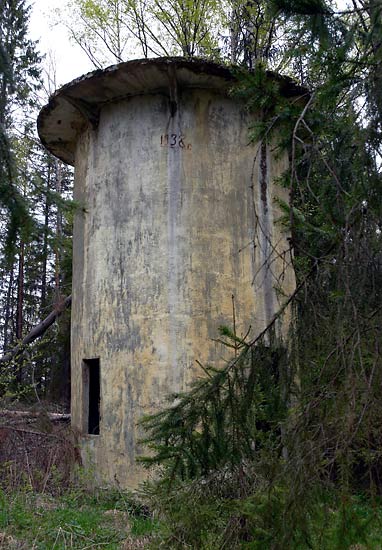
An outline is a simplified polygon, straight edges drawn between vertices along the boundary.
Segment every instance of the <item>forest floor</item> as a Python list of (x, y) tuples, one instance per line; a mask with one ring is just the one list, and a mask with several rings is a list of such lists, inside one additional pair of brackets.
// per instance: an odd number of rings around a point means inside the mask
[[(178, 527), (184, 535), (203, 534), (209, 541), (221, 534), (222, 521), (231, 521), (224, 514), (224, 499), (216, 503), (191, 503), (187, 498), (176, 502), (176, 518), (171, 517), (170, 525), (155, 519), (148, 507), (146, 501), (140, 494), (125, 492), (117, 488), (95, 488), (91, 472), (84, 472), (76, 445), (77, 435), (70, 429), (68, 415), (61, 411), (50, 411), (46, 409), (24, 411), (3, 409), (0, 402), (0, 550), (138, 550), (152, 548), (169, 548), (174, 546), (163, 546), (163, 536), (176, 536)], [(311, 517), (313, 537), (312, 544), (297, 547), (318, 550), (382, 550), (382, 499), (378, 497), (373, 501), (359, 494), (345, 501), (340, 495), (334, 495), (323, 502), (321, 512)], [(258, 522), (258, 514), (243, 503), (245, 515), (252, 510), (254, 523)], [(248, 547), (264, 549), (277, 547), (272, 544), (263, 546), (254, 543)], [(200, 549), (200, 545), (190, 543), (183, 547)], [(216, 548), (221, 546), (207, 545), (202, 548)]]
[(146, 548), (156, 527), (155, 521), (146, 515), (139, 512), (129, 499), (114, 491), (97, 492), (92, 494), (73, 489), (60, 496), (36, 493), (26, 488), (12, 493), (0, 491), (0, 550), (88, 550), (92, 549), (115, 550), (138, 550)]
[(68, 415), (50, 412), (46, 409), (22, 411), (3, 407), (0, 411), (0, 550), (88, 550), (92, 549), (115, 550), (139, 550), (145, 548), (156, 528), (156, 523), (151, 517), (147, 508), (132, 494), (125, 493), (117, 489), (91, 488), (91, 480), (85, 478), (76, 444), (76, 436), (70, 428)]

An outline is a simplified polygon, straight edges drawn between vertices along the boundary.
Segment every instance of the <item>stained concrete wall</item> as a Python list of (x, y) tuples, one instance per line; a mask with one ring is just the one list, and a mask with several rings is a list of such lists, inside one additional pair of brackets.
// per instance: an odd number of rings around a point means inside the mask
[[(288, 237), (277, 222), (280, 216), (275, 197), (288, 201), (287, 192), (274, 182), (288, 167), (287, 157), (268, 144), (249, 144), (249, 128), (256, 120), (239, 101), (229, 97), (227, 92), (233, 77), (227, 68), (199, 60), (162, 58), (129, 62), (87, 75), (65, 86), (54, 95), (39, 115), (38, 128), (42, 141), (57, 157), (75, 165), (75, 198), (79, 204), (74, 226), (72, 326), (72, 425), (79, 433), (83, 460), (97, 482), (118, 482), (121, 486), (134, 487), (146, 475), (135, 461), (141, 452), (137, 422), (142, 415), (156, 411), (165, 404), (167, 395), (185, 389), (194, 378), (202, 375), (196, 361), (221, 365), (228, 355), (226, 350), (210, 339), (216, 338), (219, 325), (232, 325), (234, 295), (237, 333), (253, 338), (261, 332), (295, 287)], [(97, 358), (100, 362), (100, 435), (88, 435), (88, 388), (86, 360)], [(290, 81), (271, 74), (286, 95), (300, 94)], [(287, 331), (288, 320), (284, 315), (283, 325), (277, 326), (280, 333)]]
[(264, 328), (280, 305), (278, 286), (287, 294), (293, 291), (295, 282), (290, 263), (288, 238), (274, 222), (279, 216), (273, 195), (286, 195), (273, 181), (286, 169), (286, 157), (279, 159), (269, 146), (248, 145), (248, 128), (253, 121), (240, 104), (214, 91), (183, 90), (175, 115), (171, 116), (168, 98), (160, 94), (135, 97), (105, 106), (102, 110), (98, 129), (85, 131), (78, 142), (76, 156), (75, 199), (86, 208), (77, 214), (74, 237), (72, 360), (72, 422), (82, 433), (86, 432), (87, 413), (84, 409), (82, 360), (99, 356), (101, 368), (101, 412), (100, 435), (86, 435), (81, 439), (84, 459), (93, 463), (100, 479), (131, 487), (142, 479), (143, 472), (134, 460), (142, 451), (138, 443), (139, 434), (136, 424), (142, 414), (158, 410), (169, 393), (186, 389), (193, 377), (201, 375), (196, 362), (220, 364), (226, 351), (210, 339), (217, 336), (218, 325), (232, 325), (232, 299), (234, 295), (237, 331), (244, 335), (251, 325), (250, 335), (255, 336)]

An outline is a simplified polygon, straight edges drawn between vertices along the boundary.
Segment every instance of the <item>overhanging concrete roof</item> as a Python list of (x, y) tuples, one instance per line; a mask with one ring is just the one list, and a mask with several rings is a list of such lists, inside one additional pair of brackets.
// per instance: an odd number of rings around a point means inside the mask
[[(50, 152), (68, 164), (74, 165), (74, 159), (77, 136), (90, 124), (97, 127), (100, 110), (103, 105), (132, 96), (165, 91), (171, 99), (177, 88), (192, 88), (215, 89), (225, 93), (236, 80), (232, 72), (228, 67), (204, 60), (171, 57), (135, 60), (113, 65), (103, 70), (97, 70), (84, 75), (63, 86), (52, 95), (47, 105), (43, 107), (38, 117), (37, 126), (41, 141)], [(281, 93), (287, 96), (301, 95), (307, 93), (290, 79), (270, 73), (270, 77), (279, 82)]]

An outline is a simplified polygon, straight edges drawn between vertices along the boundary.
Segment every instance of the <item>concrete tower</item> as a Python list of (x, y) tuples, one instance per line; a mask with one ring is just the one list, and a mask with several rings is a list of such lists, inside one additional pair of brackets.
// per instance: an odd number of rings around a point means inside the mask
[[(134, 458), (140, 454), (138, 420), (144, 414), (158, 410), (168, 394), (185, 389), (200, 372), (196, 362), (220, 364), (227, 352), (210, 339), (216, 337), (219, 325), (232, 325), (234, 302), (237, 333), (255, 336), (267, 325), (295, 285), (287, 235), (276, 222), (280, 215), (274, 197), (287, 199), (286, 192), (274, 183), (288, 166), (287, 158), (267, 144), (249, 144), (249, 128), (256, 120), (256, 115), (248, 113), (242, 103), (227, 94), (235, 79), (228, 69), (208, 62), (175, 58), (161, 58), (128, 62), (83, 76), (58, 90), (39, 114), (38, 127), (41, 140), (54, 155), (75, 167), (75, 200), (80, 204), (75, 217), (73, 252), (72, 356), (72, 424), (79, 432), (84, 463), (93, 463), (96, 477), (105, 482), (118, 481), (122, 486), (133, 487), (144, 477)], [(290, 96), (302, 93), (288, 81), (274, 76), (284, 94)]]

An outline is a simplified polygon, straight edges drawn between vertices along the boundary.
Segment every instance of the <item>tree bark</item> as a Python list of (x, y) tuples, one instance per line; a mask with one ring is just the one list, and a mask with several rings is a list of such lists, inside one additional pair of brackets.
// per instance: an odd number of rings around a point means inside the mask
[[(4, 417), (19, 418), (32, 418), (36, 419), (41, 416), (41, 412), (25, 411), (14, 410), (0, 409), (0, 418)], [(44, 414), (52, 421), (65, 421), (70, 420), (71, 415), (66, 413), (53, 413), (44, 411)], [(9, 426), (7, 426), (1, 426), (5, 428)]]
[[(61, 297), (61, 267), (62, 245), (62, 215), (61, 211), (59, 207), (57, 207), (56, 224), (56, 236), (55, 259), (55, 303), (60, 303)], [(60, 160), (56, 160), (56, 174), (55, 189), (57, 194), (62, 195), (62, 164)]]
[(41, 307), (43, 311), (46, 306), (47, 298), (47, 273), (48, 251), (49, 222), (50, 202), (49, 194), (50, 190), (51, 170), (51, 165), (50, 158), (48, 158), (47, 165), (48, 175), (47, 173), (46, 191), (46, 195), (44, 209), (44, 226), (43, 241), (42, 264), (43, 262), (42, 271), (41, 300)]
[(17, 309), (16, 332), (16, 339), (20, 340), (22, 338), (23, 326), (23, 313), (24, 291), (24, 242), (21, 240), (20, 245), (19, 261), (18, 274), (18, 282), (17, 305)]
[(9, 332), (9, 325), (11, 318), (11, 309), (12, 291), (14, 279), (14, 265), (13, 260), (10, 267), (9, 280), (6, 299), (5, 310), (4, 320), (3, 347), (3, 352), (5, 353), (8, 346)]
[[(24, 250), (25, 246), (23, 240), (21, 240), (20, 243), (19, 261), (18, 270), (17, 293), (16, 325), (16, 340), (19, 341), (22, 339), (23, 334), (23, 330), (24, 296)], [(17, 383), (21, 383), (23, 378), (23, 369), (21, 363), (17, 369), (16, 376)]]

